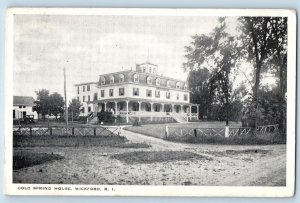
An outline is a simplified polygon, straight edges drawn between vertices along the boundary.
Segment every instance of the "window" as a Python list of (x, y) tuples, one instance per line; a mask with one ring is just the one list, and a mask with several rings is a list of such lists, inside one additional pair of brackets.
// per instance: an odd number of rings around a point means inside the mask
[(22, 106), (19, 106), (19, 108), (22, 108)]
[(139, 77), (138, 74), (134, 74), (134, 82), (138, 82), (139, 81)]
[(133, 96), (139, 96), (139, 88), (133, 88)]
[(159, 98), (160, 96), (160, 92), (161, 91), (157, 90), (155, 92), (155, 97)]
[(176, 84), (176, 88), (179, 89), (180, 87), (180, 83), (178, 81)]
[(90, 85), (87, 85), (87, 91), (90, 91)]
[(13, 118), (17, 117), (15, 115), (15, 110), (13, 110)]
[(78, 102), (79, 101), (79, 97), (77, 97)]
[(88, 102), (90, 102), (90, 95), (88, 95)]
[(98, 100), (98, 93), (94, 93), (94, 99), (93, 97), (94, 102), (96, 100)]
[(112, 97), (113, 97), (113, 89), (109, 89), (109, 96)]
[(124, 82), (124, 76), (125, 75), (121, 74), (119, 76), (119, 82)]
[(85, 86), (83, 86), (83, 92), (85, 92)]
[(83, 96), (83, 102), (85, 102), (85, 96)]
[(184, 87), (184, 89), (187, 90), (188, 88), (187, 84), (185, 82)]
[(142, 72), (146, 72), (146, 67), (144, 65), (143, 70)]
[(124, 89), (125, 90), (124, 88), (119, 88), (119, 96), (124, 96), (124, 91), (125, 93)]
[(184, 100), (187, 101), (188, 99), (188, 95), (186, 94), (184, 94)]
[(88, 108), (88, 112), (91, 112), (91, 107), (89, 106)]
[(82, 112), (84, 115), (85, 112), (85, 108), (82, 108)]
[(179, 100), (179, 93), (177, 93), (177, 100)]
[(160, 81), (158, 77), (156, 80), (156, 85), (160, 85)]
[(146, 90), (146, 96), (148, 97), (152, 97), (152, 90)]
[(151, 77), (147, 77), (147, 84), (152, 84), (152, 78)]
[(110, 84), (114, 83), (114, 76), (110, 76)]
[(166, 92), (166, 98), (169, 99), (170, 99), (170, 92)]
[(101, 97), (105, 97), (105, 90), (101, 90)]
[(78, 86), (77, 88), (77, 94), (81, 93), (80, 92), (80, 88)]
[(103, 76), (101, 79), (101, 85), (104, 85), (105, 83), (105, 78)]

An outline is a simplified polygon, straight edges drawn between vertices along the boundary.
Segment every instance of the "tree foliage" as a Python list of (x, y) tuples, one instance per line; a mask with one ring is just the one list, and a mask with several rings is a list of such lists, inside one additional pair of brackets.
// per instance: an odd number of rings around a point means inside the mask
[(35, 105), (33, 108), (33, 110), (42, 115), (45, 120), (45, 115), (54, 115), (57, 119), (57, 116), (64, 113), (64, 100), (62, 96), (56, 92), (50, 95), (49, 94), (49, 90), (43, 89), (40, 90), (35, 92), (37, 96), (37, 98), (35, 101)]
[[(204, 107), (211, 111), (211, 106), (212, 102), (222, 106), (222, 108), (225, 112), (227, 125), (229, 119), (228, 114), (230, 102), (230, 97), (232, 89), (231, 87), (232, 85), (229, 79), (229, 75), (231, 71), (231, 68), (235, 66), (235, 62), (237, 57), (237, 50), (235, 45), (235, 41), (233, 36), (231, 36), (225, 31), (226, 27), (225, 19), (220, 17), (220, 26), (216, 27), (212, 33), (211, 32), (209, 36), (205, 35), (196, 35), (192, 37), (193, 41), (192, 41), (191, 45), (185, 47), (187, 62), (183, 64), (185, 70), (190, 70), (190, 71), (202, 69), (206, 70), (210, 69), (210, 76), (208, 80), (205, 84), (206, 91), (204, 90), (205, 93), (208, 93), (207, 97), (201, 97), (200, 99), (201, 93), (199, 93), (191, 97), (198, 97), (199, 104), (209, 102), (210, 105)], [(190, 87), (194, 85), (190, 84), (194, 81), (189, 81)], [(200, 101), (205, 100), (208, 98), (209, 101)], [(202, 90), (203, 92), (203, 87), (199, 86)], [(208, 68), (204, 67), (207, 66)]]
[(50, 108), (49, 91), (45, 89), (40, 89), (42, 90), (36, 91), (35, 92), (37, 96), (37, 99), (34, 101), (35, 105), (33, 108), (33, 111), (35, 111), (39, 114), (41, 114), (45, 119), (45, 115), (49, 113)]
[[(284, 126), (286, 118), (285, 112), (286, 108), (285, 98), (286, 88), (287, 50), (287, 18), (281, 17), (242, 17), (237, 20), (240, 24), (239, 31), (233, 36), (226, 31), (226, 19), (220, 18), (219, 23), (211, 33), (192, 36), (192, 43), (185, 47), (186, 56), (186, 61), (183, 65), (184, 70), (189, 72), (189, 85), (191, 87), (191, 101), (199, 104), (203, 105), (212, 119), (220, 119), (225, 120), (226, 115), (230, 120), (241, 119), (244, 112), (243, 119), (254, 119), (254, 125), (280, 123)], [(239, 68), (238, 64), (247, 62), (253, 65), (253, 75), (248, 75), (244, 77), (252, 84), (253, 83), (251, 91), (247, 90), (243, 84), (233, 90), (232, 85), (233, 80), (229, 77), (233, 70)], [(277, 86), (271, 90), (263, 87), (261, 83), (263, 73), (271, 73), (279, 78)], [(193, 78), (204, 73), (204, 69), (209, 70), (204, 79), (200, 77), (199, 81)], [(233, 116), (232, 112), (237, 112)]]
[[(261, 73), (264, 71), (270, 71), (275, 73), (279, 78), (278, 88), (276, 88), (277, 94), (281, 97), (280, 101), (282, 101), (281, 106), (286, 106), (284, 100), (286, 89), (286, 79), (287, 57), (287, 18), (281, 17), (242, 17), (240, 20), (242, 33), (240, 37), (243, 43), (243, 52), (249, 61), (253, 63), (254, 67), (254, 82), (252, 102), (250, 103), (249, 108), (253, 111), (250, 115), (255, 118), (255, 126), (259, 123), (265, 123), (260, 119), (264, 110), (265, 110), (263, 106), (259, 106), (264, 102), (260, 101), (266, 92), (261, 92)], [(285, 125), (285, 113), (282, 108), (278, 108), (277, 113), (281, 119), (280, 120), (281, 127)]]
[(82, 103), (78, 100), (75, 98), (74, 98), (69, 102), (68, 111), (71, 116), (73, 114), (74, 117), (78, 116), (80, 114), (80, 110), (82, 106)]
[(49, 96), (50, 110), (50, 114), (54, 115), (57, 119), (57, 116), (64, 113), (64, 101), (63, 97), (59, 94), (55, 92)]

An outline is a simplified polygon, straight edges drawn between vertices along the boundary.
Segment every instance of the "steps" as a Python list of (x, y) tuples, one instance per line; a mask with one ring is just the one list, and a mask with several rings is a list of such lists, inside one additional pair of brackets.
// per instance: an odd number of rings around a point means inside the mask
[(172, 116), (175, 120), (176, 122), (180, 123), (184, 123), (188, 122), (186, 119), (184, 114), (174, 113), (173, 112)]
[(92, 113), (87, 119), (87, 124), (97, 124), (98, 122), (98, 118), (96, 114), (97, 113)]

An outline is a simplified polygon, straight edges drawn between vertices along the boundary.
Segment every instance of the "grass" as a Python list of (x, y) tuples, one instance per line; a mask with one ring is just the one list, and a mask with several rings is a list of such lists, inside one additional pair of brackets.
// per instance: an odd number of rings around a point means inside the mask
[[(196, 128), (194, 127), (201, 128), (210, 128), (225, 127), (225, 122), (220, 122), (216, 121), (214, 122), (198, 122), (186, 123), (166, 124), (153, 124), (138, 126), (134, 126), (126, 127), (123, 129), (128, 130), (136, 133), (140, 133), (149, 136), (159, 138), (165, 138), (165, 131), (166, 125), (172, 126), (172, 125), (185, 127)], [(231, 126), (238, 127), (241, 125), (238, 123), (234, 122), (230, 122), (229, 125)]]
[(252, 134), (233, 137), (226, 138), (221, 136), (196, 136), (198, 137), (190, 136), (184, 136), (180, 137), (176, 136), (172, 137), (172, 136), (168, 137), (167, 140), (176, 142), (195, 143), (210, 144), (231, 145), (258, 145), (279, 144), (284, 144), (287, 142), (281, 134), (274, 134), (268, 138), (263, 138)]
[(65, 136), (14, 136), (13, 139), (13, 147), (69, 147), (90, 146), (115, 146), (128, 142), (128, 141), (125, 137), (119, 136)]
[(211, 160), (211, 158), (197, 154), (191, 152), (181, 151), (138, 151), (134, 152), (131, 152), (119, 154), (117, 154), (110, 156), (110, 158), (119, 160), (127, 164), (135, 164), (139, 163), (144, 164), (149, 164), (158, 162), (177, 161), (185, 161), (193, 159), (202, 160)]
[(14, 152), (13, 157), (13, 170), (17, 170), (23, 168), (41, 164), (52, 161), (57, 160), (61, 160), (65, 157), (56, 154), (38, 153), (31, 152), (27, 151), (21, 151), (19, 152)]
[(120, 144), (115, 145), (112, 147), (123, 148), (149, 148), (152, 146), (146, 143), (122, 143)]

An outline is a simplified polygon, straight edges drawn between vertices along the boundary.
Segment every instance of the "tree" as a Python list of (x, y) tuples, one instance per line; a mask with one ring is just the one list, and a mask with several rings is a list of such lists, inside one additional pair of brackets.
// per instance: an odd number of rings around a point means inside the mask
[(80, 110), (82, 106), (82, 103), (78, 100), (75, 98), (73, 98), (69, 103), (68, 111), (71, 116), (72, 114), (74, 118), (75, 117), (79, 115), (80, 114)]
[(190, 71), (188, 77), (188, 82), (189, 88), (191, 92), (190, 102), (200, 104), (199, 109), (199, 117), (203, 119), (203, 118), (207, 118), (207, 117), (210, 113), (211, 109), (211, 105), (213, 101), (213, 98), (209, 88), (209, 83), (208, 83), (210, 76), (209, 70), (206, 68), (202, 68), (204, 69), (192, 70)]
[(242, 41), (242, 51), (249, 61), (253, 63), (255, 76), (254, 78), (253, 95), (252, 102), (254, 113), (255, 125), (258, 125), (259, 109), (260, 98), (259, 91), (262, 71), (270, 70), (272, 67), (277, 67), (280, 79), (279, 90), (283, 98), (286, 90), (286, 61), (287, 27), (287, 18), (277, 17), (241, 17), (240, 20), (242, 33), (240, 37)]
[(205, 66), (211, 67), (210, 74), (211, 76), (208, 81), (209, 98), (213, 99), (217, 104), (221, 104), (224, 108), (226, 112), (226, 123), (228, 126), (229, 115), (229, 111), (231, 88), (231, 84), (229, 80), (229, 76), (232, 67), (234, 67), (237, 59), (238, 53), (238, 49), (236, 49), (235, 39), (226, 32), (226, 27), (225, 18), (220, 18), (219, 21), (220, 25), (215, 28), (213, 32), (208, 35), (196, 35), (192, 37), (193, 41), (192, 41), (191, 45), (185, 47), (187, 62), (183, 64), (183, 69), (192, 71), (196, 69), (197, 70), (201, 69)]
[(63, 114), (64, 112), (64, 101), (63, 97), (59, 94), (55, 92), (49, 96), (50, 109), (50, 113), (56, 117), (56, 120), (59, 114)]
[(45, 89), (41, 89), (43, 90), (35, 91), (37, 98), (35, 102), (34, 100), (35, 106), (33, 107), (33, 111), (36, 111), (37, 113), (42, 115), (43, 119), (45, 119), (45, 115), (48, 114), (49, 114), (50, 108), (49, 95), (49, 91)]

